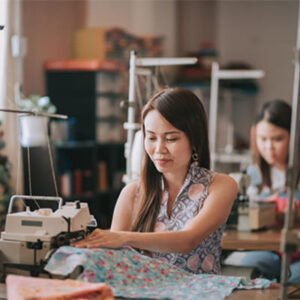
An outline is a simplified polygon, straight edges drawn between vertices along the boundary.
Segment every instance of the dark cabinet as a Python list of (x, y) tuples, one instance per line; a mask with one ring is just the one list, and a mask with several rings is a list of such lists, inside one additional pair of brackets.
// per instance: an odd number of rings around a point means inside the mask
[(125, 119), (125, 113), (120, 106), (121, 101), (126, 97), (125, 89), (126, 85), (122, 69), (118, 67), (103, 68), (99, 67), (66, 67), (66, 63), (56, 64), (47, 63), (45, 70), (46, 86), (47, 94), (55, 105), (58, 113), (68, 115), (69, 119), (65, 121), (52, 120), (50, 126), (51, 137), (54, 148), (59, 191), (60, 195), (67, 201), (78, 200), (88, 202), (91, 211), (96, 218), (100, 227), (109, 228), (115, 202), (123, 185), (122, 177), (125, 172), (125, 163), (124, 152), (125, 132), (123, 128), (123, 123)]

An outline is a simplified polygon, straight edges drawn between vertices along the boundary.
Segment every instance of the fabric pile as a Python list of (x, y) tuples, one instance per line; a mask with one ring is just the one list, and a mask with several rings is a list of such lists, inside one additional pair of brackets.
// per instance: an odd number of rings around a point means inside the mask
[(7, 299), (10, 300), (73, 300), (112, 300), (114, 299), (112, 291), (110, 287), (103, 283), (88, 283), (70, 279), (62, 280), (57, 279), (37, 278), (13, 275), (8, 275), (6, 279), (7, 291)]

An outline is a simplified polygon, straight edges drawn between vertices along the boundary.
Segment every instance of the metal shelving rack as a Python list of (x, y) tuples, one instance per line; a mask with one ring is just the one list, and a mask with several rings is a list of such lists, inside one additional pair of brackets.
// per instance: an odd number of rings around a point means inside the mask
[[(189, 65), (197, 63), (197, 58), (190, 57), (174, 58), (149, 58), (137, 57), (135, 51), (131, 51), (130, 55), (129, 68), (129, 80), (128, 103), (128, 115), (127, 122), (124, 123), (124, 127), (127, 131), (127, 140), (125, 144), (126, 171), (126, 174), (122, 180), (126, 183), (130, 182), (132, 179), (131, 161), (132, 157), (132, 151), (134, 136), (135, 132), (140, 128), (140, 124), (136, 122), (135, 118), (135, 114), (136, 88), (136, 82), (137, 76), (142, 74), (146, 76), (151, 80), (153, 73), (150, 68), (153, 67), (166, 66), (185, 65)], [(147, 94), (151, 94), (151, 88), (148, 79), (147, 90)]]
[[(260, 70), (221, 70), (217, 62), (213, 62), (212, 66), (211, 79), (210, 103), (209, 114), (209, 136), (210, 142), (211, 162), (211, 166), (214, 171), (217, 162), (232, 163), (249, 163), (249, 157), (242, 154), (235, 153), (233, 150), (233, 146), (229, 145), (231, 150), (227, 154), (226, 152), (222, 153), (217, 149), (216, 140), (217, 142), (217, 131), (218, 109), (218, 105), (219, 83), (220, 80), (227, 80), (250, 79), (257, 79), (261, 78), (265, 75), (264, 71)], [(229, 101), (229, 110), (231, 110), (231, 101)]]

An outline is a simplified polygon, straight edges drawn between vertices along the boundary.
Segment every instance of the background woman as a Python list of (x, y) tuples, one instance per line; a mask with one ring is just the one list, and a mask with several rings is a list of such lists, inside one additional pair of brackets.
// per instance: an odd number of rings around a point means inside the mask
[[(286, 174), (288, 163), (291, 121), (291, 108), (289, 104), (282, 100), (277, 99), (265, 103), (257, 115), (253, 129), (252, 152), (253, 150), (254, 165), (248, 167), (247, 172), (251, 179), (251, 185), (248, 191), (250, 198), (255, 197), (279, 199), (286, 198)], [(256, 268), (262, 276), (271, 279), (280, 279), (281, 262), (280, 254), (268, 251), (251, 251), (247, 252), (234, 252), (226, 258), (225, 264)], [(300, 278), (300, 264), (295, 263), (291, 267), (291, 276), (290, 281), (294, 282)], [(298, 174), (299, 179), (299, 169)]]

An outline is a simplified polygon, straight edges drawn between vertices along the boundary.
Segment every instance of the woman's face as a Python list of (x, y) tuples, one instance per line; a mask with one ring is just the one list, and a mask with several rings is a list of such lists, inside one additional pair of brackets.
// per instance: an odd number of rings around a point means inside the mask
[(288, 131), (282, 128), (272, 124), (264, 120), (263, 120), (256, 124), (256, 142), (258, 150), (260, 154), (265, 160), (269, 164), (278, 168), (282, 169), (286, 168), (289, 146), (289, 142), (290, 136)]
[(172, 125), (156, 110), (151, 110), (146, 116), (144, 120), (145, 134), (145, 139), (144, 141), (145, 149), (158, 171), (164, 174), (171, 173), (185, 175), (191, 159), (192, 151), (190, 143), (185, 133), (179, 130)]

